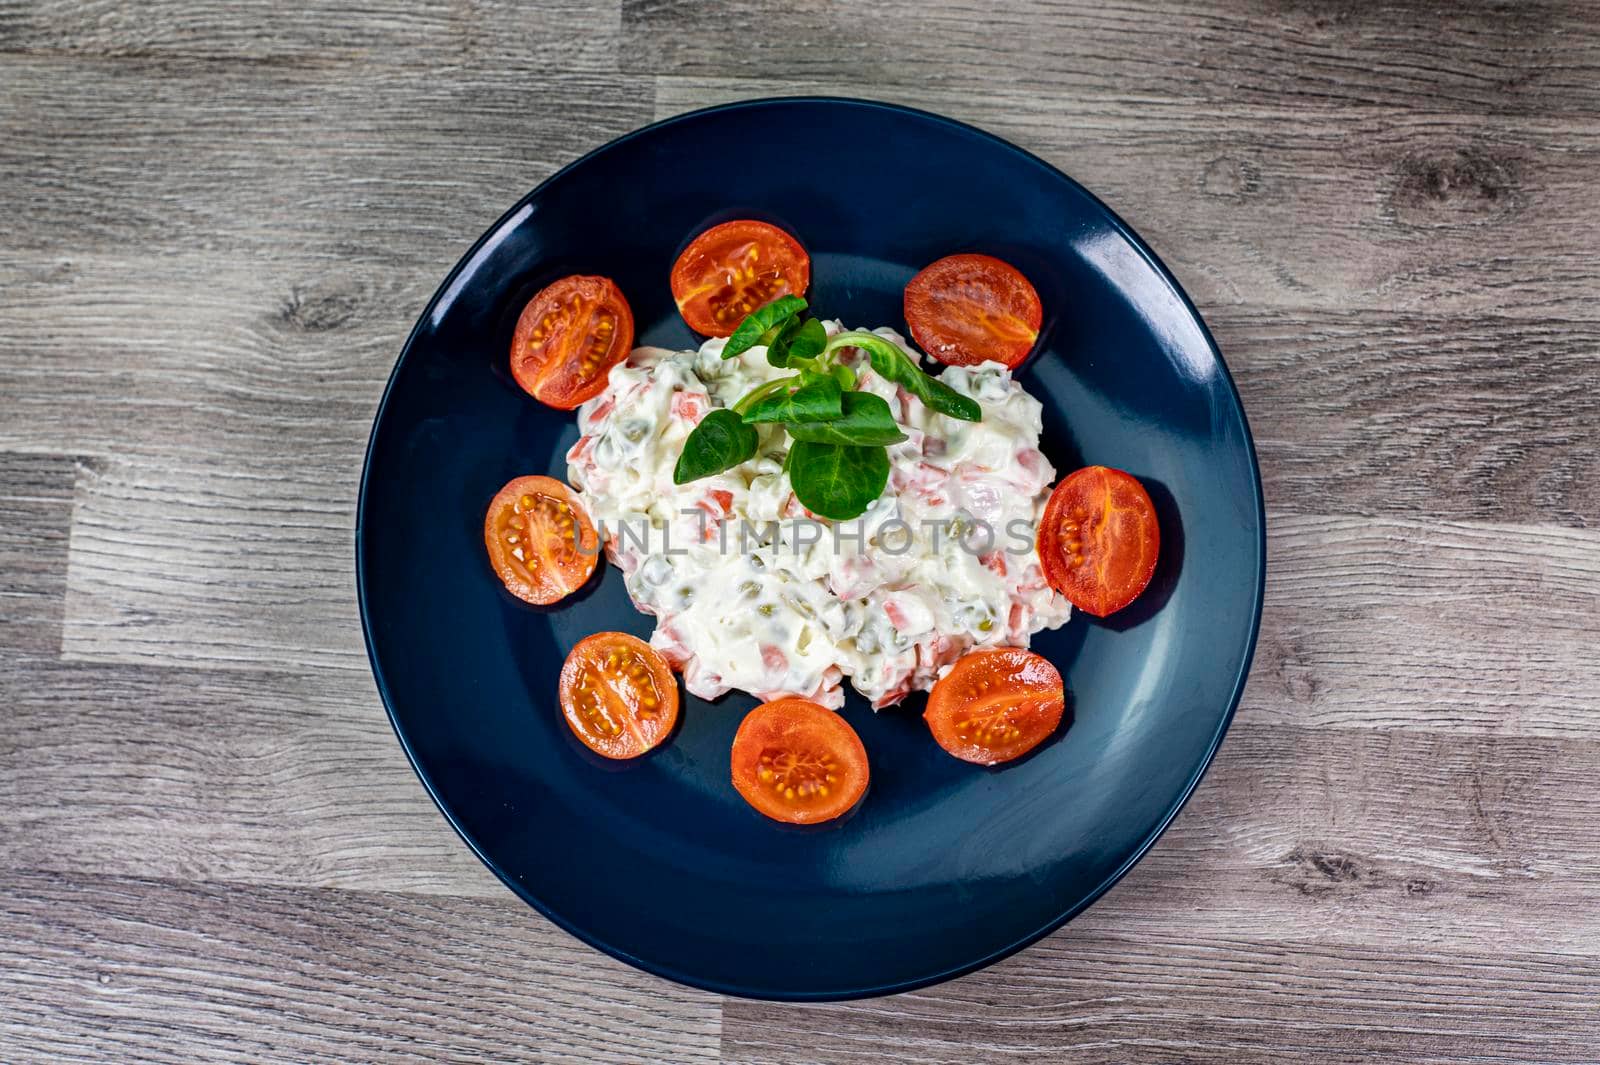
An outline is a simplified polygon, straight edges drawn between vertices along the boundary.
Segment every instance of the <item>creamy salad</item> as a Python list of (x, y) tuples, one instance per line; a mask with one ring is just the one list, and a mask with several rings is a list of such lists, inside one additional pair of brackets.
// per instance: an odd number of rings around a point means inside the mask
[[(998, 363), (945, 367), (939, 379), (982, 405), (982, 421), (969, 423), (932, 411), (903, 389), (876, 375), (858, 351), (841, 359), (859, 375), (859, 387), (885, 399), (908, 439), (887, 448), (892, 467), (886, 491), (859, 519), (837, 523), (811, 517), (795, 498), (783, 467), (788, 441), (779, 427), (763, 427), (757, 457), (728, 471), (678, 486), (672, 474), (686, 437), (710, 409), (732, 404), (752, 388), (790, 372), (770, 366), (760, 345), (724, 362), (724, 339), (710, 339), (694, 352), (641, 347), (610, 371), (606, 389), (579, 407), (580, 440), (568, 451), (568, 475), (638, 608), (658, 618), (651, 644), (682, 672), (688, 691), (710, 700), (736, 688), (766, 700), (794, 694), (836, 709), (843, 704), (845, 678), (877, 708), (893, 704), (914, 690), (926, 690), (962, 655), (976, 647), (1027, 646), (1033, 633), (1066, 623), (1071, 605), (1045, 581), (1034, 551), (1034, 536), (1055, 472), (1040, 450), (1041, 406)], [(873, 332), (900, 346), (917, 365), (922, 360), (895, 331), (879, 328)]]

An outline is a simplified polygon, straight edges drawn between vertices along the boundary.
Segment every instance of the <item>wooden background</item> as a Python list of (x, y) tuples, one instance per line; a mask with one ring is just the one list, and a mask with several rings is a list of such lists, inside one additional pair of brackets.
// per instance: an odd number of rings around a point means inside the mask
[[(892, 0), (867, 7), (826, 0), (637, 0), (451, 3), (0, 0), (0, 1061), (577, 1059), (599, 1061), (1600, 1061), (1600, 6), (1579, 0), (1363, 3), (1359, 0)], [(717, 998), (640, 974), (581, 945), (514, 900), (454, 837), (408, 768), (376, 697), (359, 636), (351, 570), (353, 506), (370, 417), (402, 339), (440, 278), (490, 220), (562, 163), (651, 119), (720, 100), (812, 90), (906, 102), (974, 122), (1045, 156), (1099, 192), (1165, 256), (1212, 326), (1244, 392), (1267, 482), (1271, 569), (1260, 651), (1241, 711), (1213, 770), (1174, 828), (1120, 886), (1070, 927), (990, 970), (918, 994), (802, 1008)]]

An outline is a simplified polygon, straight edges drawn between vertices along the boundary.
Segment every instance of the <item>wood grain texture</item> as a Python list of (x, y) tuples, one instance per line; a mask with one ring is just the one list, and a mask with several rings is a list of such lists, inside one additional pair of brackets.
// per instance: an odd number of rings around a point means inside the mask
[[(289, 428), (279, 417), (260, 422), (233, 416), (227, 428), (199, 438), (192, 455), (172, 451), (123, 456), (85, 482), (74, 529), (62, 628), (62, 653), (66, 658), (276, 670), (286, 665), (365, 671), (366, 661), (354, 599), (352, 533), (360, 465), (334, 463), (333, 455), (360, 455), (367, 411), (334, 412), (322, 423), (340, 427), (321, 441), (297, 433), (292, 445), (277, 445)], [(251, 457), (273, 455), (269, 465)]]
[(1227, 311), (1208, 321), (1224, 352), (1248, 409), (1271, 506), (1284, 510), (1566, 526), (1600, 530), (1600, 450), (1594, 446), (1595, 397), (1600, 394), (1600, 327), (1590, 322), (1366, 313), (1296, 314)]
[(525, 70), (544, 64), (564, 71), (617, 69), (621, 11), (613, 4), (591, 4), (576, 0), (544, 0), (535, 6), (489, 0), (424, 5), (395, 2), (278, 4), (256, 0), (252, 3), (148, 3), (132, 6), (109, 0), (5, 0), (0, 3), (0, 53), (150, 59), (201, 59), (287, 66), (441, 65), (461, 69), (502, 64)]
[[(17, 451), (70, 451), (110, 461), (152, 451), (207, 459), (216, 440), (241, 432), (240, 446), (261, 445), (260, 432), (274, 434), (286, 446), (325, 447), (331, 433), (341, 449), (364, 436), (399, 346), (437, 281), (398, 277), (392, 267), (354, 259), (339, 265), (290, 249), (259, 260), (221, 263), (207, 270), (205, 253), (149, 260), (94, 254), (62, 258), (19, 251), (6, 281), (8, 334), (0, 338), (0, 390), (10, 401), (0, 406), (0, 446)], [(94, 365), (85, 365), (84, 352), (94, 352)]]
[(909, 1063), (1032, 1062), (1062, 1060), (1109, 1065), (1186, 1062), (1246, 1063), (1315, 1062), (1594, 1062), (1592, 1005), (1600, 991), (1600, 963), (1550, 959), (1531, 949), (1483, 956), (1418, 951), (1400, 960), (1389, 952), (1197, 935), (1130, 934), (1087, 916), (1074, 929), (963, 981), (884, 1000), (796, 1009), (734, 1000), (724, 1005), (724, 1062), (860, 1063), (890, 1060)]
[(1540, 2), (1511, 5), (1484, 0), (1450, 4), (1281, 1), (1247, 5), (1224, 2), (1037, 0), (1000, 4), (953, 0), (932, 4), (890, 0), (865, 10), (841, 0), (775, 5), (753, 0), (622, 0), (623, 67), (653, 73), (872, 83), (887, 87), (964, 86), (986, 96), (1009, 81), (1034, 95), (1020, 110), (1039, 111), (1042, 97), (1116, 96), (1122, 99), (1204, 101), (1226, 104), (1342, 104), (1413, 107), (1419, 100), (1474, 111), (1600, 113), (1600, 41), (1592, 8), (1582, 3)]
[(1199, 932), (1248, 940), (1267, 928), (1289, 940), (1391, 950), (1397, 958), (1421, 949), (1482, 954), (1526, 949), (1593, 960), (1600, 932), (1588, 917), (1600, 902), (1600, 852), (1593, 846), (1592, 781), (1600, 767), (1600, 744), (1529, 737), (1460, 736), (1383, 730), (1335, 731), (1255, 724), (1245, 708), (1203, 787), (1160, 843), (1094, 910), (1123, 927), (1178, 938)]
[(47, 654), (59, 652), (73, 492), (78, 463), (62, 456), (0, 453), (0, 647)]
[(318, 259), (333, 273), (352, 260), (394, 265), (428, 263), (428, 275), (438, 279), (496, 217), (559, 165), (648, 119), (653, 105), (648, 81), (607, 72), (446, 68), (402, 64), (360, 66), (358, 76), (342, 66), (233, 65), (183, 58), (145, 61), (0, 54), (0, 177), (9, 187), (8, 247), (45, 252), (58, 262), (91, 250), (135, 251), (141, 263), (157, 256), (204, 254), (211, 265), (243, 267), (289, 254)]
[(719, 1050), (719, 1004), (713, 997), (652, 979), (594, 952), (548, 925), (528, 921), (526, 906), (506, 895), (490, 901), (304, 889), (223, 887), (182, 882), (11, 873), (0, 908), (11, 934), (0, 940), (0, 968), (28, 975), (9, 983), (0, 1029), (9, 1060), (70, 1062), (564, 1060), (622, 1063), (643, 1060), (715, 1061)]
[(14, 663), (0, 657), (0, 688), (6, 707), (6, 726), (0, 733), (0, 862), (9, 868), (200, 880), (501, 897), (506, 891), (459, 840), (422, 790), (378, 705), (370, 678), (354, 671), (249, 672), (36, 662)]
[[(390, 364), (433, 284), (398, 285), (387, 268), (351, 262), (343, 271), (292, 256), (287, 261), (205, 272), (199, 259), (145, 269), (134, 262), (78, 261), (69, 274), (19, 286), (0, 384), (16, 401), (0, 409), (0, 441), (13, 448), (73, 448), (98, 460), (82, 477), (67, 609), (76, 619), (60, 643), (68, 656), (119, 655), (132, 660), (240, 662), (274, 668), (288, 660), (365, 668), (354, 606), (350, 542), (360, 456)], [(92, 368), (82, 362), (85, 350), (101, 351)]]
[(1495, 524), (1273, 514), (1269, 515), (1268, 603), (1245, 705), (1273, 722), (1295, 725), (1600, 738), (1600, 551), (1597, 531)]
[[(1600, 8), (1577, 0), (1441, 3), (895, 0), (866, 9), (829, 0), (574, 0), (275, 4), (0, 0), (0, 774), (0, 1061), (562, 1061), (1596, 1062), (1600, 1039), (1600, 458)], [(976, 123), (1043, 155), (1108, 200), (1171, 265), (1216, 332), (1252, 416), (1269, 502), (1269, 587), (1256, 669), (1219, 760), (1179, 820), (1124, 881), (1069, 927), (988, 971), (910, 995), (830, 1007), (773, 1006), (693, 993), (610, 962), (523, 907), (460, 844), (417, 783), (376, 700), (357, 633), (350, 542), (359, 455), (394, 354), (440, 277), (494, 217), (560, 164), (651, 118), (737, 97), (814, 91), (901, 101)]]
[[(309, 4), (283, 8), (263, 4), (254, 11), (228, 4), (142, 5), (138, 8), (107, 1), (81, 3), (10, 0), (0, 6), (0, 52), (33, 55), (134, 58), (174, 57), (226, 58), (259, 62), (370, 61), (397, 54), (449, 59), (465, 53), (465, 21), (450, 9), (427, 10), (398, 5), (351, 10), (348, 4)], [(274, 32), (260, 32), (269, 21)]]
[(845, 71), (826, 80), (658, 78), (658, 116), (739, 98), (812, 91), (863, 96), (930, 109), (967, 121), (1026, 146), (1095, 191), (1150, 243), (1202, 307), (1347, 312), (1351, 309), (1596, 320), (1600, 307), (1591, 297), (1600, 281), (1600, 269), (1592, 250), (1600, 219), (1589, 185), (1600, 166), (1600, 120), (1559, 114), (1532, 116), (1410, 108), (1353, 107), (1319, 101), (1252, 105), (1078, 94), (1024, 85), (881, 84), (864, 72)]

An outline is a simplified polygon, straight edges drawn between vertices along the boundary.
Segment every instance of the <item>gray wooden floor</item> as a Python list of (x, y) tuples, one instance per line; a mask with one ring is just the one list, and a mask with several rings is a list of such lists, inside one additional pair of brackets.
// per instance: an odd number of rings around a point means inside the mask
[[(451, 4), (0, 1), (0, 1061), (557, 1059), (787, 1061), (1600, 1061), (1600, 6), (1578, 0), (1089, 2), (633, 0)], [(1244, 392), (1268, 486), (1271, 570), (1260, 652), (1242, 709), (1215, 767), (1177, 824), (1124, 882), (1071, 927), (984, 973), (908, 996), (808, 1009), (720, 999), (639, 974), (577, 943), (511, 898), (452, 835), (407, 766), (379, 705), (360, 642), (351, 575), (353, 503), (370, 417), (402, 338), (446, 269), (503, 208), (576, 154), (654, 118), (715, 101), (808, 89), (908, 102), (978, 123), (1056, 162), (1111, 202), (1166, 257), (1213, 327)]]

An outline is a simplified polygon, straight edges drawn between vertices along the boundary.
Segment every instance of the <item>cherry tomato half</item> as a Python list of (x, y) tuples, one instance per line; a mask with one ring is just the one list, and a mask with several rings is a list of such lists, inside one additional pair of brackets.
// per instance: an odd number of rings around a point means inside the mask
[(604, 390), (610, 369), (627, 357), (633, 346), (634, 324), (630, 306), (615, 283), (606, 277), (575, 275), (562, 278), (539, 291), (523, 309), (514, 331), (510, 358), (512, 374), (522, 388), (541, 402), (559, 409), (573, 409)]
[(605, 632), (586, 637), (571, 650), (560, 674), (559, 695), (564, 717), (577, 738), (597, 754), (619, 760), (637, 757), (659, 745), (669, 736), (678, 718), (679, 698), (675, 679), (662, 656), (646, 642), (626, 633)]
[(938, 361), (952, 365), (971, 365), (994, 360), (1012, 368), (1023, 362), (1034, 346), (1042, 321), (1042, 307), (1036, 290), (1023, 274), (1002, 260), (982, 254), (957, 254), (940, 259), (920, 271), (904, 289), (904, 313), (912, 335), (922, 350)]
[(736, 220), (714, 226), (698, 235), (679, 256), (671, 270), (670, 285), (678, 309), (690, 328), (706, 336), (723, 337), (731, 335), (745, 316), (783, 294), (804, 295), (810, 281), (810, 259), (804, 248), (786, 230), (755, 220)]
[(806, 824), (831, 820), (851, 810), (865, 792), (870, 774), (866, 751), (857, 734), (840, 715), (804, 698), (783, 698), (758, 706), (747, 715), (736, 732), (731, 757), (733, 784), (745, 801), (768, 818), (787, 823)]
[(1057, 484), (1047, 504), (1035, 541), (1044, 577), (1077, 608), (1102, 618), (1129, 605), (1147, 587), (1156, 566), (1160, 544), (1159, 526), (1152, 501), (1141, 483), (1126, 472), (1096, 465), (1076, 471)]
[(981, 765), (992, 765), (1018, 758), (1044, 741), (1058, 726), (1064, 711), (1064, 686), (1060, 674), (1049, 661), (1025, 649), (1008, 647), (977, 650), (962, 657), (933, 687), (924, 716), (936, 743), (954, 757)]
[(554, 603), (582, 586), (596, 568), (599, 551), (597, 534), (569, 488), (561, 482), (545, 476), (527, 476), (514, 479), (500, 490), (491, 502), (484, 523), (484, 538), (492, 568), (512, 594), (537, 606)]

